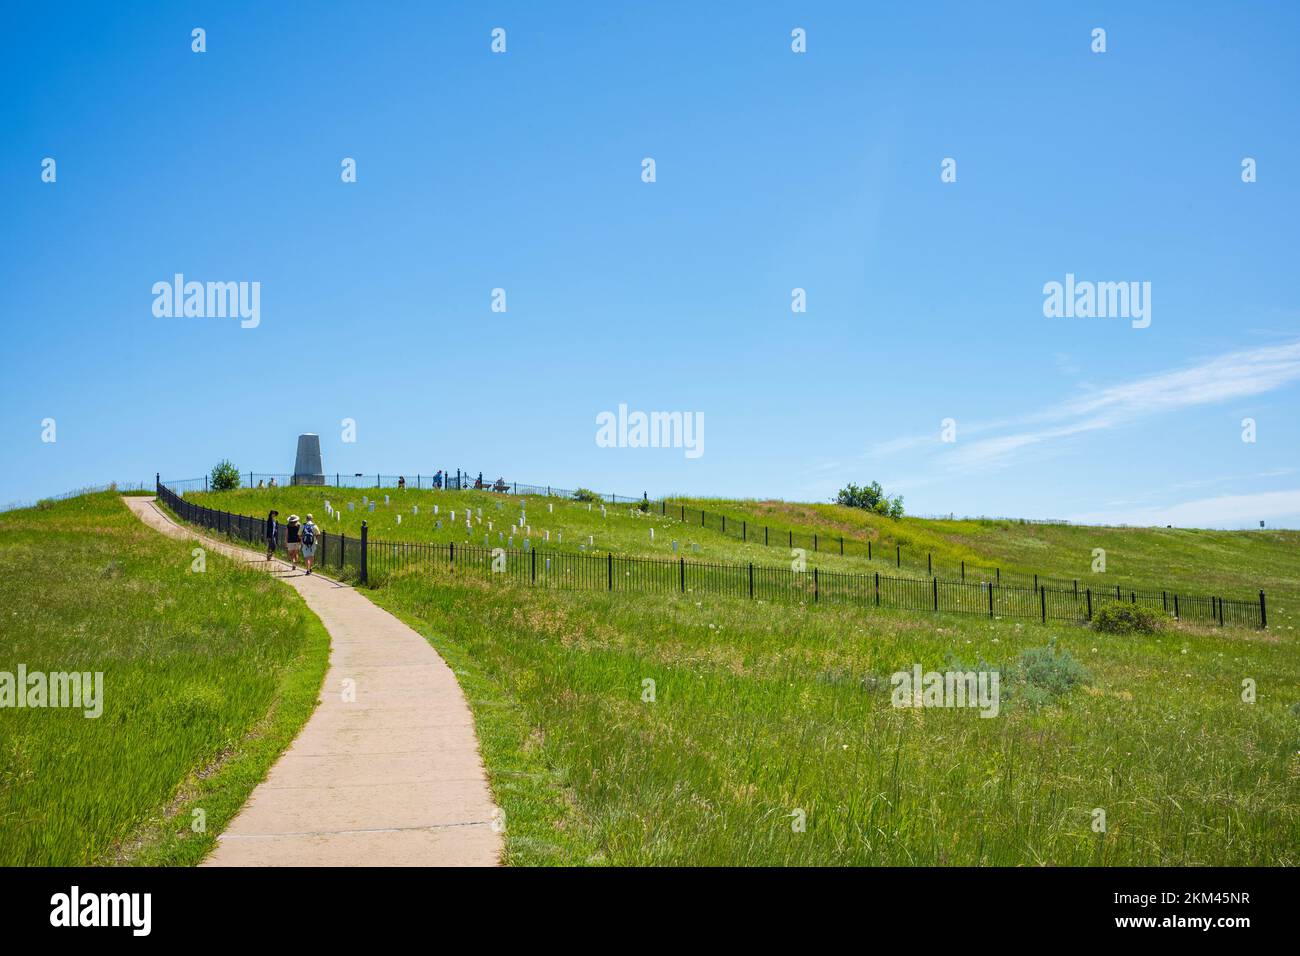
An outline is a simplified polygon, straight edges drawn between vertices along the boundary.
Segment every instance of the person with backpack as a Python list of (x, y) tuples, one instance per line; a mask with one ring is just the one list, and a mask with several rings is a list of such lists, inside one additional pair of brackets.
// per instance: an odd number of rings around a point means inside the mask
[(319, 533), (319, 528), (315, 525), (312, 514), (306, 515), (306, 523), (302, 526), (301, 535), (302, 553), (306, 566), (306, 574), (311, 576), (313, 566), (316, 543), (316, 538)]
[(269, 512), (265, 525), (265, 537), (267, 545), (266, 561), (271, 561), (278, 543), (278, 523), (277, 518), (278, 514), (277, 510), (272, 509)]
[(292, 565), (296, 568), (301, 548), (301, 526), (299, 522), (299, 517), (295, 514), (291, 514), (286, 525), (286, 548)]

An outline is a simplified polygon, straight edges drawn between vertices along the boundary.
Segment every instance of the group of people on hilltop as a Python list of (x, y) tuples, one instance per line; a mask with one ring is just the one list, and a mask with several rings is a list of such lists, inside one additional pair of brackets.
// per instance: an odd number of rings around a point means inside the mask
[[(499, 477), (495, 483), (485, 483), (482, 472), (480, 472), (474, 482), (472, 487), (476, 490), (491, 490), (502, 493), (508, 491), (510, 487), (509, 483), (503, 477)], [(444, 476), (444, 472), (440, 469), (432, 477), (430, 485), (433, 490), (440, 490), (444, 487), (452, 488), (450, 476)], [(404, 476), (399, 475), (397, 485), (398, 491), (405, 490), (407, 484)], [(463, 479), (459, 478), (457, 488), (463, 488), (468, 479), (468, 472)]]
[[(322, 532), (315, 523), (312, 514), (308, 513), (305, 523), (300, 523), (299, 515), (291, 514), (285, 526), (285, 547), (292, 565), (296, 568), (300, 555), (305, 563), (305, 574), (312, 575), (316, 546), (316, 538)], [(278, 546), (280, 529), (277, 510), (271, 509), (268, 514), (265, 525), (265, 537), (267, 545), (266, 561), (271, 561)]]

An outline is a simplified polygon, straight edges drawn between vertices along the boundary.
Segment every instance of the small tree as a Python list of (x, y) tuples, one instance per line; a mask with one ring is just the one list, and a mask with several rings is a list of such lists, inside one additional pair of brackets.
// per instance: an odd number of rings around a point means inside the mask
[(860, 508), (884, 516), (895, 518), (900, 518), (904, 515), (902, 495), (888, 498), (878, 482), (873, 481), (870, 485), (861, 487), (852, 482), (838, 492), (836, 502), (844, 506)]
[(210, 475), (210, 488), (214, 491), (225, 491), (237, 489), (240, 485), (240, 472), (228, 459), (223, 459), (212, 468)]

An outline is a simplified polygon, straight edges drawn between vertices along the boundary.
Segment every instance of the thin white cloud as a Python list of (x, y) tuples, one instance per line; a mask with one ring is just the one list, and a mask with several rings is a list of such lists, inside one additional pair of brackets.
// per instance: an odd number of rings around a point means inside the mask
[(1300, 516), (1300, 489), (1237, 495), (1224, 495), (1167, 506), (1150, 506), (1133, 509), (1099, 511), (1070, 516), (1069, 521), (1080, 524), (1125, 524), (1139, 526), (1213, 527), (1225, 528), (1257, 527), (1260, 520), (1268, 522), (1283, 519), (1293, 527)]
[[(1300, 381), (1300, 340), (1283, 344), (1238, 351), (1186, 368), (1144, 376), (1129, 382), (1096, 389), (1010, 423), (990, 423), (965, 426), (964, 434), (1009, 430), (1004, 434), (940, 447), (947, 451), (942, 460), (954, 471), (987, 470), (1009, 465), (1030, 448), (1087, 433), (1109, 429), (1175, 410), (1258, 395)], [(934, 436), (913, 436), (880, 443), (872, 451), (881, 455), (929, 444), (939, 445)]]

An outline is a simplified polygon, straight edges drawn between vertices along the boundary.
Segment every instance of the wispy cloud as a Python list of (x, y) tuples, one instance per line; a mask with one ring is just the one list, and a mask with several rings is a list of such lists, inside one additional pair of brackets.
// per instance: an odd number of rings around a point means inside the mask
[(952, 469), (961, 471), (990, 469), (1010, 465), (1029, 448), (1129, 424), (1145, 418), (1176, 410), (1262, 394), (1300, 380), (1300, 340), (1283, 344), (1238, 351), (1185, 368), (1149, 375), (1127, 382), (1097, 389), (1063, 401), (1040, 412), (1008, 422), (967, 425), (963, 433), (1005, 432), (955, 445), (941, 446), (937, 435), (904, 437), (875, 445), (872, 454), (881, 456), (928, 445), (946, 452), (942, 460)]
[(1131, 509), (1109, 510), (1073, 515), (1068, 520), (1083, 524), (1124, 524), (1140, 526), (1213, 527), (1255, 527), (1260, 520), (1294, 519), (1300, 516), (1300, 489), (1237, 495), (1223, 495), (1166, 506), (1153, 506)]

